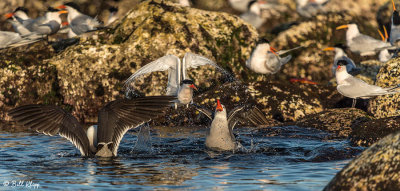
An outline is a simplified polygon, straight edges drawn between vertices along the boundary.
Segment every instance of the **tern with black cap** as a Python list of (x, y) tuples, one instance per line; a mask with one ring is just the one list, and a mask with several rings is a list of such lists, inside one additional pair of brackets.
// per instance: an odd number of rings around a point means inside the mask
[(360, 73), (361, 69), (357, 68), (353, 60), (348, 57), (344, 50), (347, 48), (342, 44), (338, 44), (333, 47), (328, 47), (323, 49), (323, 51), (335, 51), (334, 62), (332, 68), (332, 72), (335, 77), (336, 72), (337, 64), (339, 60), (346, 61), (347, 63), (347, 72), (352, 75), (356, 75)]

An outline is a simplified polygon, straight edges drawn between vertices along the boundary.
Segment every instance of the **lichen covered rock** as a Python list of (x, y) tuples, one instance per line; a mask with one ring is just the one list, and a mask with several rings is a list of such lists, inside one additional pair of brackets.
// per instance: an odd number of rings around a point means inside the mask
[[(59, 75), (61, 92), (65, 99), (65, 103), (73, 105), (75, 114), (81, 117), (91, 115), (104, 103), (118, 97), (121, 93), (124, 80), (142, 66), (167, 54), (172, 54), (182, 57), (188, 51), (208, 57), (223, 67), (233, 72), (236, 76), (247, 75), (248, 70), (244, 70), (244, 64), (251, 51), (251, 45), (257, 39), (258, 35), (254, 28), (244, 23), (236, 17), (225, 13), (212, 12), (183, 7), (167, 1), (158, 0), (142, 2), (137, 8), (132, 10), (123, 18), (119, 22), (114, 24), (115, 28), (100, 32), (89, 38), (81, 40), (79, 44), (70, 47), (48, 61), (56, 67)], [(157, 95), (164, 94), (167, 80), (166, 72), (160, 72), (152, 75), (145, 76), (144, 80), (139, 80), (136, 84), (141, 93), (148, 95)], [(206, 88), (219, 83), (220, 74), (213, 68), (208, 66), (195, 70), (190, 70), (189, 75), (199, 87)]]
[[(382, 118), (394, 116), (400, 116), (400, 93), (396, 94), (390, 95), (380, 96), (370, 99), (369, 103), (368, 110), (374, 117), (378, 118)], [(397, 59), (392, 59), (385, 64), (380, 70), (377, 76), (376, 85), (383, 87), (397, 87), (400, 83), (400, 65), (399, 67), (400, 58), (395, 58)]]
[(369, 146), (386, 136), (392, 133), (396, 132), (400, 130), (400, 117), (396, 116), (398, 117), (393, 117), (385, 118), (370, 120), (361, 119), (353, 124), (352, 126), (353, 132), (352, 130), (350, 138), (351, 142), (355, 145), (364, 146)]
[(338, 190), (397, 190), (400, 186), (400, 132), (388, 135), (384, 138), (370, 147), (353, 160), (336, 175), (324, 189), (325, 191)]
[(367, 115), (367, 113), (361, 110), (354, 108), (338, 108), (336, 109), (328, 109), (316, 114), (310, 115), (300, 120), (296, 121), (295, 125), (302, 127), (311, 127), (333, 133), (335, 138), (347, 138), (352, 132), (352, 126), (355, 121), (362, 119), (366, 120), (370, 120), (371, 117)]

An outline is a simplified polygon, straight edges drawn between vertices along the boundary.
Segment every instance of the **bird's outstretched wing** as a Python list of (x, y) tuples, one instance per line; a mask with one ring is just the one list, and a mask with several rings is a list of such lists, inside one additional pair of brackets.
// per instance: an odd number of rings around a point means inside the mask
[[(130, 86), (130, 85), (136, 78), (145, 74), (157, 71), (163, 71), (168, 70), (169, 74), (168, 88), (170, 85), (172, 89), (174, 87), (176, 91), (177, 89), (179, 84), (177, 84), (177, 80), (176, 69), (178, 64), (180, 64), (180, 59), (174, 55), (166, 55), (142, 67), (129, 77), (125, 82), (125, 86), (127, 89), (127, 91), (131, 91)], [(172, 93), (172, 90), (168, 90), (171, 91)]]
[(187, 78), (186, 74), (186, 70), (187, 70), (190, 68), (196, 68), (200, 66), (206, 65), (210, 65), (214, 67), (224, 74), (224, 75), (231, 76), (231, 74), (227, 71), (218, 65), (213, 61), (203, 56), (198, 55), (190, 52), (187, 52), (184, 57), (183, 60), (183, 68), (182, 66), (183, 72), (183, 78), (185, 79)]
[(211, 120), (213, 120), (213, 112), (210, 110), (201, 106), (198, 105), (194, 103), (191, 105), (193, 105), (197, 108), (195, 109), (197, 110), (205, 115)]
[(159, 116), (165, 113), (166, 109), (171, 106), (176, 97), (168, 96), (154, 96), (148, 97), (136, 98), (132, 100), (126, 99), (117, 100), (110, 102), (100, 110), (99, 115), (98, 135), (97, 136), (98, 143), (108, 143), (112, 142), (110, 150), (112, 151), (114, 156), (116, 156), (120, 142), (124, 135), (129, 129), (134, 128)]
[(62, 109), (56, 106), (40, 105), (26, 105), (24, 106), (18, 107), (9, 111), (8, 115), (19, 124), (41, 133), (52, 136), (58, 134), (63, 137), (64, 137), (74, 144), (80, 151), (82, 156), (87, 156), (91, 154), (90, 152), (89, 141), (86, 134), (84, 130), (76, 118)]
[(232, 131), (235, 125), (236, 125), (238, 121), (245, 121), (250, 123), (256, 126), (268, 124), (268, 121), (263, 113), (254, 105), (253, 106), (247, 105), (242, 105), (236, 107), (228, 113), (228, 121), (229, 127), (230, 127)]

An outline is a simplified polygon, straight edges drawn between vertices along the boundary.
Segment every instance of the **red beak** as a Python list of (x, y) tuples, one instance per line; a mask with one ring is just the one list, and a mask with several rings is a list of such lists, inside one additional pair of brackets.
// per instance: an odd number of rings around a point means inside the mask
[(223, 108), (221, 104), (220, 103), (219, 99), (217, 99), (217, 105), (216, 110), (219, 111), (223, 111)]
[(62, 22), (62, 26), (68, 26), (70, 24), (67, 22)]
[(61, 5), (55, 8), (62, 9), (66, 9), (66, 6), (65, 5)]
[(198, 90), (196, 86), (193, 84), (188, 87), (195, 89), (196, 90)]
[(14, 17), (14, 13), (8, 13), (4, 15), (7, 19), (12, 17), (13, 15)]
[(272, 47), (270, 47), (270, 51), (274, 54), (278, 56), (276, 52), (276, 49)]
[(339, 70), (341, 67), (339, 64), (336, 70)]

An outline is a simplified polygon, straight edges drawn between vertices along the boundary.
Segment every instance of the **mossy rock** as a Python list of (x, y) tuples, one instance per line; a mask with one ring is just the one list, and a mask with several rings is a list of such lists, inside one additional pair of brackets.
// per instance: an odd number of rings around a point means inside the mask
[(336, 175), (324, 189), (324, 191), (343, 190), (397, 190), (400, 186), (400, 132), (388, 135), (374, 144), (354, 159), (339, 172)]
[(309, 115), (295, 122), (295, 125), (302, 127), (310, 127), (326, 131), (334, 134), (331, 138), (348, 138), (352, 131), (352, 127), (353, 123), (360, 119), (369, 120), (372, 118), (366, 114), (368, 113), (361, 110), (354, 108), (336, 108), (334, 109), (328, 109), (316, 114)]
[[(370, 99), (369, 103), (368, 110), (374, 117), (378, 118), (382, 118), (394, 116), (400, 116), (400, 93), (396, 93), (398, 94), (380, 96)], [(380, 68), (375, 85), (382, 87), (397, 87), (400, 83), (400, 65), (399, 67), (400, 58), (395, 58), (397, 59), (392, 59), (387, 62), (384, 66)]]

